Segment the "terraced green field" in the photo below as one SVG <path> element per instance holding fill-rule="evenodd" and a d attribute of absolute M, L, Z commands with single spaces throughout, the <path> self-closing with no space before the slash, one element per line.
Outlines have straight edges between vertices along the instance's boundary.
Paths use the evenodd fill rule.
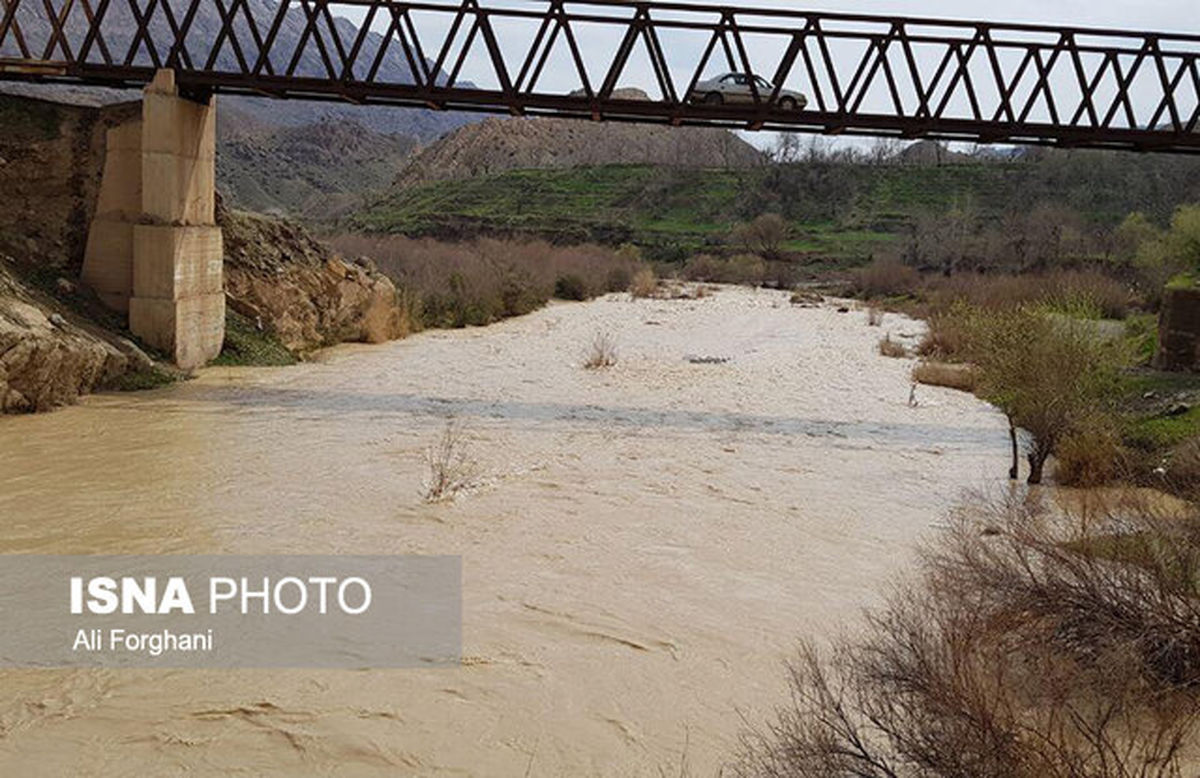
<path fill-rule="evenodd" d="M 986 218 L 1048 202 L 1064 206 L 1099 224 L 1114 224 L 1135 208 L 1165 218 L 1180 196 L 1175 188 L 1196 185 L 1178 169 L 1166 169 L 1156 160 L 1078 154 L 1037 162 L 976 163 L 939 166 L 847 164 L 832 162 L 764 166 L 750 169 L 683 169 L 630 165 L 509 171 L 473 179 L 430 183 L 392 192 L 350 217 L 341 227 L 357 230 L 455 239 L 480 235 L 529 235 L 560 242 L 638 243 L 657 259 L 677 259 L 725 244 L 734 227 L 768 211 L 782 214 L 793 226 L 788 249 L 816 263 L 843 265 L 865 262 L 880 245 L 902 238 L 920 214 L 940 214 L 958 208 Z"/>

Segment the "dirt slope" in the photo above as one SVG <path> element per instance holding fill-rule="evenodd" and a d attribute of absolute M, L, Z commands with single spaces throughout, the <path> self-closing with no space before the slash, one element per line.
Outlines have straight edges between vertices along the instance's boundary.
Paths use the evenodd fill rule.
<path fill-rule="evenodd" d="M 459 128 L 413 155 L 400 171 L 395 186 L 403 188 L 430 181 L 472 178 L 519 168 L 554 168 L 610 164 L 649 164 L 684 167 L 746 167 L 759 163 L 763 157 L 756 149 L 730 132 L 714 128 L 679 128 L 592 122 L 570 119 L 540 118 L 492 118 Z"/>

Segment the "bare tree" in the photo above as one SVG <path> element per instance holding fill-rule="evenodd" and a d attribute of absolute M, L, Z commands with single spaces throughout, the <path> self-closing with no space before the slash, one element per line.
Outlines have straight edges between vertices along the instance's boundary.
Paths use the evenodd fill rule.
<path fill-rule="evenodd" d="M 1010 421 L 1010 433 L 1015 441 L 1017 426 L 1029 432 L 1026 456 L 1030 466 L 1029 483 L 1036 484 L 1042 481 L 1045 462 L 1068 436 L 1105 422 L 1119 392 L 1119 371 L 1127 359 L 1117 345 L 1102 340 L 1078 321 L 1049 317 L 1035 309 L 1023 306 L 1008 310 L 959 309 L 966 335 L 966 356 L 977 368 L 976 392 L 1003 411 Z M 1015 446 L 1011 476 L 1016 477 Z"/>
<path fill-rule="evenodd" d="M 777 137 L 772 153 L 774 161 L 781 164 L 789 164 L 799 162 L 804 151 L 798 134 L 789 132 L 780 132 Z"/>

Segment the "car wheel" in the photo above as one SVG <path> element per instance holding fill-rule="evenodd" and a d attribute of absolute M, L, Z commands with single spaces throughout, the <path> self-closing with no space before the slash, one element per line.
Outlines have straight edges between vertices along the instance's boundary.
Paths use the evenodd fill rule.
<path fill-rule="evenodd" d="M 783 97 L 779 103 L 780 107 L 783 111 L 792 112 L 797 110 L 798 104 L 794 98 L 790 97 Z"/>
<path fill-rule="evenodd" d="M 719 92 L 709 92 L 704 99 L 705 104 L 712 106 L 721 106 L 724 102 L 724 98 Z"/>

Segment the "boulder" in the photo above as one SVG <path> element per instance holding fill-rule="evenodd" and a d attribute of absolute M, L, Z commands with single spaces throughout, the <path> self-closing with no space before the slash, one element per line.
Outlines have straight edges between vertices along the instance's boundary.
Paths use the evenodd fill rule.
<path fill-rule="evenodd" d="M 130 358 L 112 343 L 88 330 L 73 324 L 49 302 L 24 285 L 0 262 L 0 412 L 24 412 L 41 411 L 72 402 L 80 395 L 112 382 L 132 368 Z"/>
<path fill-rule="evenodd" d="M 225 236 L 225 288 L 229 307 L 275 336 L 290 351 L 301 353 L 346 341 L 377 343 L 409 334 L 408 323 L 392 280 L 377 271 L 372 262 L 346 262 L 294 223 L 220 208 L 217 215 Z"/>

